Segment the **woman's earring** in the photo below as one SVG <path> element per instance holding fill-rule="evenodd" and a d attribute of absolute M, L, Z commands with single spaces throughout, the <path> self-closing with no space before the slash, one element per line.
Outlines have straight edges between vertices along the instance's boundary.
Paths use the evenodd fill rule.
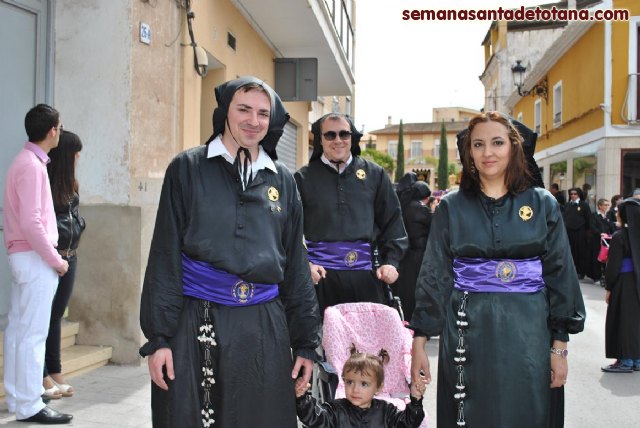
<path fill-rule="evenodd" d="M 476 170 L 474 162 L 473 161 L 471 162 L 470 171 L 473 174 L 477 173 L 476 172 Z"/>

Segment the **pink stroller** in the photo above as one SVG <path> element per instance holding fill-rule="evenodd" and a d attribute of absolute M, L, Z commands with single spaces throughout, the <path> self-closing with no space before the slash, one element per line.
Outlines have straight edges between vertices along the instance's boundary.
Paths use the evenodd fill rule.
<path fill-rule="evenodd" d="M 386 349 L 390 356 L 390 361 L 385 367 L 385 381 L 383 391 L 375 397 L 395 404 L 402 411 L 409 401 L 409 383 L 411 379 L 411 355 L 412 335 L 410 330 L 404 327 L 399 315 L 398 311 L 388 306 L 375 303 L 347 303 L 329 307 L 325 310 L 322 345 L 324 349 L 326 360 L 336 371 L 338 382 L 335 392 L 335 398 L 341 398 L 345 396 L 344 387 L 340 374 L 345 361 L 350 357 L 349 349 L 353 343 L 358 350 L 367 352 L 375 355 L 382 349 Z M 421 427 L 427 427 L 427 417 L 426 415 Z"/>

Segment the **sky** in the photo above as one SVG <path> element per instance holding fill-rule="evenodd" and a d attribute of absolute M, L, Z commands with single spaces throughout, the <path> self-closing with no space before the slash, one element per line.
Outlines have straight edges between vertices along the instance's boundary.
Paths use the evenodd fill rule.
<path fill-rule="evenodd" d="M 355 99 L 355 120 L 357 128 L 366 132 L 382 128 L 387 124 L 388 116 L 392 116 L 392 123 L 428 122 L 432 121 L 432 108 L 456 106 L 481 110 L 484 104 L 484 89 L 479 77 L 484 70 L 484 49 L 481 45 L 492 21 L 421 21 L 403 20 L 403 10 L 479 9 L 516 8 L 551 3 L 555 0 L 356 0 Z"/>

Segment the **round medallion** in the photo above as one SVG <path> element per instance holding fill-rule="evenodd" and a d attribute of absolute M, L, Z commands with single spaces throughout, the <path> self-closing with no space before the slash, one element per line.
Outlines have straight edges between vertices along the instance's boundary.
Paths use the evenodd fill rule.
<path fill-rule="evenodd" d="M 361 180 L 364 180 L 366 177 L 366 172 L 362 169 L 358 169 L 356 172 L 356 177 Z"/>
<path fill-rule="evenodd" d="M 267 193 L 269 200 L 274 202 L 278 200 L 279 198 L 279 193 L 277 189 L 275 187 L 271 186 L 270 188 L 269 186 Z"/>
<path fill-rule="evenodd" d="M 519 210 L 519 214 L 520 218 L 524 221 L 527 221 L 531 219 L 533 215 L 533 210 L 531 207 L 527 206 L 522 206 Z"/>
<path fill-rule="evenodd" d="M 358 258 L 357 252 L 355 251 L 352 251 L 348 252 L 344 259 L 345 262 L 347 266 L 352 266 L 357 262 Z"/>
<path fill-rule="evenodd" d="M 254 292 L 254 284 L 243 281 L 239 281 L 233 286 L 232 291 L 233 298 L 239 303 L 244 304 L 248 302 L 253 296 Z"/>
<path fill-rule="evenodd" d="M 503 282 L 510 282 L 514 279 L 517 272 L 516 266 L 512 262 L 508 261 L 500 261 L 496 267 L 496 271 L 495 273 L 497 278 L 498 278 Z"/>

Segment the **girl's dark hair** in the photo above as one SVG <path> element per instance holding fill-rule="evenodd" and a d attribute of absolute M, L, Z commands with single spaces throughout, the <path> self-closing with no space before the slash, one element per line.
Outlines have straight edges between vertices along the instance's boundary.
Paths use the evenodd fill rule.
<path fill-rule="evenodd" d="M 497 122 L 503 125 L 507 128 L 508 136 L 511 143 L 511 153 L 509 162 L 506 169 L 505 178 L 505 183 L 509 192 L 513 194 L 519 193 L 527 189 L 533 185 L 534 180 L 528 167 L 526 157 L 522 144 L 522 137 L 516 128 L 507 117 L 498 112 L 490 111 L 478 115 L 469 120 L 468 131 L 464 137 L 461 153 L 461 159 L 463 167 L 460 186 L 462 190 L 469 192 L 479 192 L 481 189 L 479 174 L 473 163 L 471 155 L 471 135 L 475 126 L 481 123 Z"/>
<path fill-rule="evenodd" d="M 50 150 L 48 154 L 51 160 L 47 167 L 52 191 L 52 195 L 55 206 L 63 206 L 68 205 L 70 200 L 79 189 L 79 185 L 75 175 L 75 167 L 76 153 L 80 152 L 83 146 L 79 136 L 72 132 L 64 130 L 60 136 L 58 146 Z"/>
<path fill-rule="evenodd" d="M 615 208 L 617 205 L 619 200 L 623 199 L 621 195 L 617 194 L 613 196 L 612 195 L 611 202 L 611 208 Z"/>
<path fill-rule="evenodd" d="M 351 372 L 370 375 L 376 379 L 377 387 L 380 387 L 384 382 L 384 369 L 383 365 L 388 363 L 390 358 L 388 352 L 384 349 L 379 350 L 378 356 L 362 352 L 358 352 L 354 343 L 350 348 L 350 356 L 343 366 L 342 376 L 344 377 L 345 374 Z"/>

